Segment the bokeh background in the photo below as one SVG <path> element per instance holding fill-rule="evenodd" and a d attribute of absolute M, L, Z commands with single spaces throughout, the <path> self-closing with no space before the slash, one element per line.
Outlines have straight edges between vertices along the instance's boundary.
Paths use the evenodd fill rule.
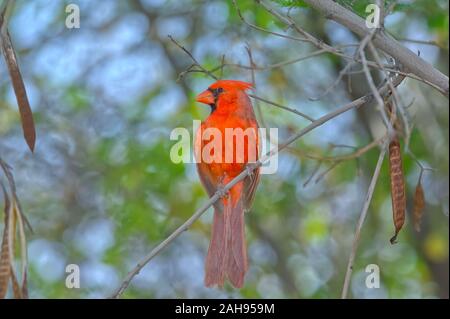
<path fill-rule="evenodd" d="M 16 48 L 37 125 L 37 142 L 35 155 L 29 152 L 23 139 L 16 102 L 3 59 L 0 63 L 0 156 L 13 167 L 19 196 L 24 210 L 34 229 L 34 234 L 28 233 L 30 266 L 29 282 L 31 298 L 101 298 L 109 296 L 127 272 L 143 256 L 189 217 L 207 198 L 199 182 L 194 164 L 175 164 L 170 161 L 170 131 L 178 126 L 192 130 L 192 120 L 205 118 L 210 110 L 194 102 L 194 96 L 213 82 L 203 74 L 187 74 L 177 82 L 178 75 L 192 64 L 191 60 L 167 38 L 169 34 L 191 51 L 208 69 L 219 65 L 224 54 L 227 63 L 249 64 L 246 48 L 250 46 L 256 65 L 264 66 L 302 56 L 315 50 L 311 45 L 279 38 L 250 28 L 240 20 L 231 1 L 143 0 L 64 1 L 36 0 L 18 0 L 11 19 L 10 32 Z M 306 155 L 336 155 L 354 151 L 348 147 L 328 148 L 332 144 L 363 147 L 382 133 L 379 116 L 371 107 L 347 113 L 310 133 L 295 144 L 292 150 L 280 154 L 278 173 L 263 176 L 252 211 L 246 217 L 250 265 L 244 289 L 236 290 L 227 285 L 223 290 L 203 287 L 204 261 L 209 241 L 212 216 L 211 209 L 142 270 L 124 294 L 126 298 L 230 297 L 277 298 L 336 298 L 340 296 L 356 224 L 378 155 L 375 148 L 356 160 L 344 161 L 320 179 L 332 162 L 323 163 L 310 182 L 305 185 L 319 163 Z M 393 231 L 388 172 L 385 161 L 363 231 L 350 288 L 350 296 L 356 298 L 448 298 L 449 283 L 448 212 L 449 191 L 448 166 L 448 100 L 431 88 L 408 78 L 398 90 L 410 114 L 414 128 L 410 145 L 412 151 L 423 164 L 436 170 L 423 175 L 426 204 L 422 232 L 415 233 L 411 219 L 412 196 L 421 169 L 410 156 L 404 156 L 408 201 L 407 222 L 395 246 L 388 243 Z M 332 55 L 322 55 L 294 64 L 256 72 L 256 94 L 298 109 L 314 118 L 369 92 L 362 73 L 349 74 L 332 92 L 318 101 L 310 101 L 333 83 L 346 62 Z M 436 0 L 402 1 L 386 19 L 386 29 L 397 38 L 435 41 L 432 45 L 404 41 L 405 45 L 448 75 L 448 1 Z M 349 31 L 296 1 L 269 2 L 277 10 L 285 11 L 294 3 L 289 14 L 307 30 L 332 45 L 357 43 L 358 39 Z M 309 123 L 305 120 L 277 108 L 258 103 L 266 127 L 278 127 L 281 141 Z M 268 13 L 250 0 L 237 1 L 247 21 L 274 31 L 286 31 Z M 81 12 L 81 29 L 65 29 L 65 6 L 70 3 L 79 5 Z M 66 264 L 79 264 L 81 271 L 81 289 L 66 289 Z M 377 263 L 381 272 L 381 288 L 367 290 L 365 266 Z M 216 76 L 251 81 L 251 72 L 235 67 L 226 67 Z M 362 15 L 368 1 L 339 1 Z"/>

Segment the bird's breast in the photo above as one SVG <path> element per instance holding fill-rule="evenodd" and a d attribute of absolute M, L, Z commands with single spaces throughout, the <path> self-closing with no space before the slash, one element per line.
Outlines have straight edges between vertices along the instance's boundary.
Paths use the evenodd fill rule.
<path fill-rule="evenodd" d="M 197 133 L 196 140 L 196 157 L 207 164 L 212 174 L 218 177 L 226 175 L 230 177 L 237 176 L 243 169 L 248 162 L 254 162 L 258 160 L 258 127 L 256 121 L 247 119 L 237 115 L 231 114 L 224 115 L 214 112 L 202 124 Z"/>

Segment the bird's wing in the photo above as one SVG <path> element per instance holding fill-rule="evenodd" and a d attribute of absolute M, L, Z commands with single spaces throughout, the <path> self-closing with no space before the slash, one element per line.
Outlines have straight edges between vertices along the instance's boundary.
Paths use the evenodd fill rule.
<path fill-rule="evenodd" d="M 208 164 L 201 160 L 197 164 L 197 170 L 202 184 L 207 192 L 209 197 L 212 197 L 216 193 L 217 189 L 217 183 L 213 177 L 210 168 Z M 203 148 L 203 144 L 201 138 L 200 133 L 204 128 L 204 122 L 196 134 L 195 146 L 194 144 L 196 158 L 201 158 L 201 151 Z M 223 211 L 223 204 L 219 199 L 214 205 L 215 208 L 221 212 Z"/>
<path fill-rule="evenodd" d="M 253 173 L 244 179 L 244 210 L 249 211 L 253 202 L 257 187 L 259 183 L 260 177 L 260 169 L 258 168 L 253 171 Z M 249 126 L 254 128 L 256 135 L 255 139 L 256 143 L 256 147 L 254 149 L 256 152 L 254 159 L 258 160 L 260 156 L 259 139 L 258 124 L 254 116 L 253 111 L 250 103 L 250 110 L 251 110 Z"/>
<path fill-rule="evenodd" d="M 259 168 L 255 170 L 254 169 L 253 173 L 244 179 L 244 209 L 247 213 L 250 210 L 256 191 L 259 181 L 260 177 Z"/>
<path fill-rule="evenodd" d="M 198 174 L 202 183 L 208 194 L 210 198 L 211 197 L 216 193 L 217 189 L 215 182 L 211 177 L 210 171 L 208 165 L 202 162 L 198 163 L 197 164 L 197 168 Z M 221 212 L 223 212 L 223 206 L 222 201 L 219 200 L 215 202 L 214 207 Z"/>

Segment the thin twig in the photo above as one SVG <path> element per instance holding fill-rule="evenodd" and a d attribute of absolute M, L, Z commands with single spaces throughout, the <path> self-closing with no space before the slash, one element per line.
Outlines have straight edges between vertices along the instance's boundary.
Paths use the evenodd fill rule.
<path fill-rule="evenodd" d="M 436 41 L 432 40 L 422 40 L 405 38 L 399 37 L 400 38 L 395 38 L 399 41 L 412 43 L 425 45 L 434 46 L 447 51 L 450 49 L 441 44 Z"/>
<path fill-rule="evenodd" d="M 350 282 L 353 269 L 354 262 L 357 250 L 362 228 L 367 215 L 368 209 L 370 205 L 375 188 L 381 169 L 382 164 L 386 153 L 387 147 L 387 142 L 385 142 L 382 147 L 379 156 L 373 176 L 371 180 L 365 200 L 356 229 L 348 262 L 341 298 L 344 299 L 347 297 Z"/>
<path fill-rule="evenodd" d="M 431 167 L 427 167 L 422 164 L 421 162 L 414 154 L 409 148 L 407 151 L 406 149 L 406 154 L 408 154 L 419 167 L 421 171 L 421 176 L 423 171 L 436 171 L 436 169 Z"/>
<path fill-rule="evenodd" d="M 223 78 L 224 71 L 225 59 L 225 54 L 223 54 L 221 60 L 220 74 L 220 78 Z"/>
<path fill-rule="evenodd" d="M 304 189 L 312 180 L 316 174 L 319 170 L 323 163 L 322 161 L 318 161 L 310 175 L 305 181 L 303 184 Z"/>
<path fill-rule="evenodd" d="M 235 7 L 239 17 L 243 23 L 254 29 L 273 35 L 283 38 L 302 42 L 308 42 L 309 40 L 302 38 L 295 37 L 288 35 L 283 34 L 272 31 L 266 29 L 253 24 L 246 21 L 237 5 L 235 0 L 231 0 L 234 6 Z"/>
<path fill-rule="evenodd" d="M 383 98 L 381 96 L 378 92 L 377 88 L 374 82 L 371 74 L 369 69 L 367 65 L 367 61 L 365 53 L 365 48 L 375 35 L 378 29 L 375 29 L 370 33 L 361 41 L 361 45 L 358 50 L 358 52 L 362 61 L 363 70 L 366 77 L 367 82 L 375 98 L 377 104 L 377 108 L 381 115 L 384 123 L 387 128 L 389 135 L 393 134 L 394 130 L 385 111 Z"/>
<path fill-rule="evenodd" d="M 356 63 L 353 61 L 351 61 L 346 64 L 346 65 L 339 73 L 337 78 L 336 79 L 331 85 L 326 88 L 326 90 L 317 97 L 309 97 L 309 100 L 313 101 L 317 101 L 319 100 L 328 94 L 339 84 L 342 79 L 344 75 L 348 74 L 348 70 Z"/>
<path fill-rule="evenodd" d="M 311 154 L 299 149 L 295 148 L 289 148 L 289 151 L 294 154 L 308 159 L 320 161 L 336 162 L 337 161 L 346 161 L 356 159 L 360 157 L 369 151 L 378 146 L 383 142 L 386 136 L 382 136 L 384 137 L 379 138 L 360 148 L 351 153 L 347 154 L 332 156 L 325 156 L 321 155 Z"/>
<path fill-rule="evenodd" d="M 342 161 L 338 161 L 340 160 L 333 162 L 328 168 L 319 174 L 316 178 L 314 182 L 316 184 L 322 179 L 329 173 L 333 170 L 340 164 L 342 163 Z"/>
<path fill-rule="evenodd" d="M 233 67 L 242 69 L 247 70 L 253 70 L 262 71 L 271 69 L 278 68 L 297 63 L 313 57 L 319 56 L 323 54 L 328 53 L 328 51 L 323 49 L 319 49 L 308 54 L 284 61 L 281 61 L 276 63 L 263 66 L 259 66 L 255 64 L 251 65 L 247 65 L 236 63 L 225 63 L 223 62 L 219 65 L 209 70 L 210 73 L 215 72 L 224 68 L 225 67 Z M 184 73 L 194 72 L 205 72 L 202 70 L 189 70 Z M 196 66 L 196 64 L 193 65 Z"/>
<path fill-rule="evenodd" d="M 291 112 L 304 118 L 311 122 L 314 122 L 314 119 L 307 115 L 297 110 L 290 107 L 284 106 L 280 104 L 252 94 L 247 94 L 251 97 L 257 100 L 259 100 L 267 104 L 272 105 L 285 110 Z"/>
<path fill-rule="evenodd" d="M 403 105 L 400 97 L 397 92 L 396 88 L 394 87 L 390 81 L 390 76 L 389 72 L 384 67 L 380 57 L 375 47 L 372 42 L 368 42 L 368 46 L 377 64 L 379 65 L 387 80 L 393 97 L 394 97 L 394 101 L 395 109 L 399 111 L 403 124 L 404 131 L 405 137 L 405 149 L 409 149 L 409 144 L 411 132 L 410 126 L 410 122 L 408 113 L 406 109 Z"/>
<path fill-rule="evenodd" d="M 183 51 L 193 60 L 197 67 L 199 67 L 202 71 L 206 73 L 210 76 L 216 80 L 218 79 L 217 77 L 201 65 L 195 58 L 191 53 L 189 50 L 188 50 L 174 39 L 171 35 L 168 35 L 168 38 L 177 46 Z"/>
<path fill-rule="evenodd" d="M 256 93 L 257 90 L 256 85 L 255 66 L 255 62 L 254 64 L 251 48 L 248 44 L 246 48 L 249 59 L 249 61 L 251 68 L 251 72 L 250 70 L 253 88 Z M 259 119 L 260 119 L 260 124 L 265 128 L 267 127 L 265 121 L 261 108 L 261 107 L 258 101 L 255 101 L 255 105 L 257 114 Z"/>
<path fill-rule="evenodd" d="M 7 31 L 9 19 L 10 16 L 12 11 L 12 1 L 10 0 L 4 0 L 0 6 L 0 34 L 5 35 Z"/>

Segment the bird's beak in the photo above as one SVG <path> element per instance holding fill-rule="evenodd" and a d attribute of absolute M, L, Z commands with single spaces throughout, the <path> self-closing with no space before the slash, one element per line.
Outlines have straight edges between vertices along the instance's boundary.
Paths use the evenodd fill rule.
<path fill-rule="evenodd" d="M 214 95 L 208 90 L 206 90 L 198 95 L 197 94 L 196 101 L 198 102 L 210 105 L 210 104 L 214 104 L 215 100 L 214 99 Z"/>

